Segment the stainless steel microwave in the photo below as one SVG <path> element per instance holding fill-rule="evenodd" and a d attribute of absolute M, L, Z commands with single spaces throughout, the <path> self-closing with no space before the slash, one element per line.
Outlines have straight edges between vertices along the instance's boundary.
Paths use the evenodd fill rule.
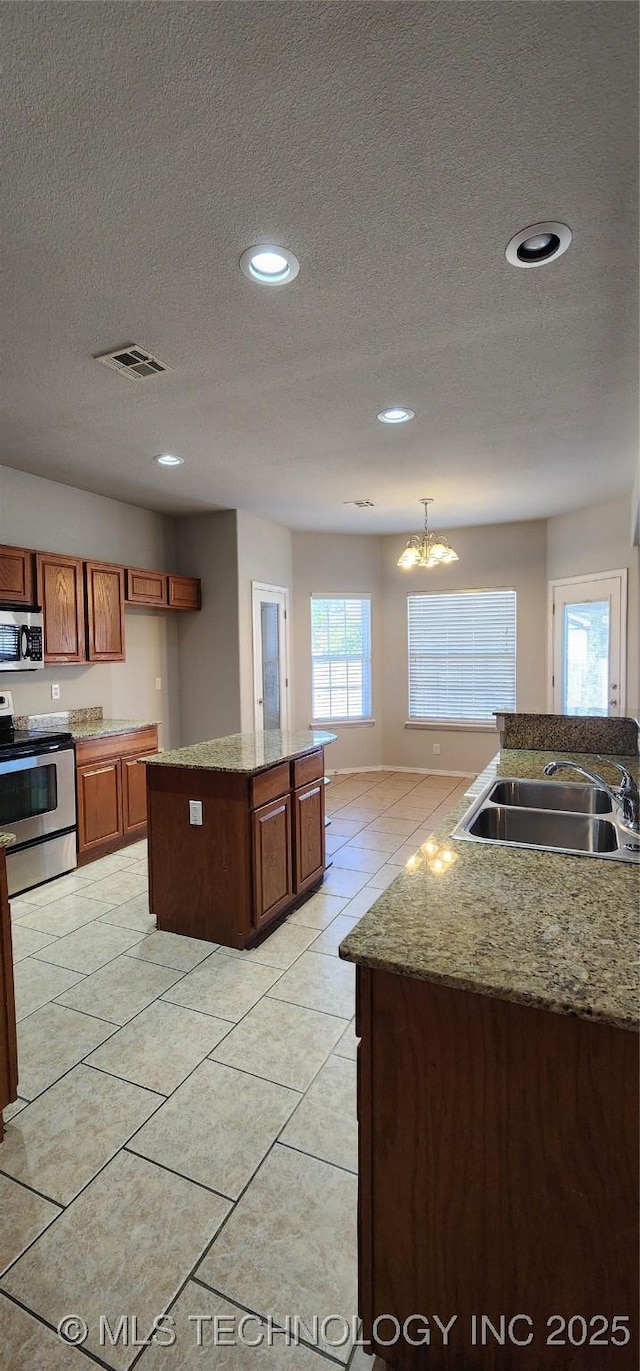
<path fill-rule="evenodd" d="M 34 670 L 44 667 L 43 642 L 43 615 L 41 610 L 36 608 L 21 608 L 9 609 L 0 607 L 0 672 Z"/>

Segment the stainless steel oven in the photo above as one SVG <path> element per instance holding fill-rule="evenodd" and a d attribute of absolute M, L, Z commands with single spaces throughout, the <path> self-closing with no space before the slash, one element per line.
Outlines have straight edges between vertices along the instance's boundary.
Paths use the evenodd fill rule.
<path fill-rule="evenodd" d="M 0 830 L 14 834 L 15 844 L 5 849 L 6 853 L 9 894 L 15 895 L 75 868 L 77 864 L 76 841 L 75 756 L 71 734 L 13 728 L 13 703 L 11 693 L 0 694 Z"/>
<path fill-rule="evenodd" d="M 0 608 L 0 672 L 33 670 L 44 668 L 43 645 L 43 613 L 39 608 Z"/>

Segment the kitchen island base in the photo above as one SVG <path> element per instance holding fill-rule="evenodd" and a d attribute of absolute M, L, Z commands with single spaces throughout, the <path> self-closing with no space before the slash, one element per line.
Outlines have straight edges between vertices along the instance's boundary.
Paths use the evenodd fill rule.
<path fill-rule="evenodd" d="M 239 949 L 251 946 L 323 880 L 325 865 L 324 783 L 324 750 L 319 748 L 253 773 L 161 763 L 147 767 L 147 805 L 149 832 L 149 873 L 150 907 L 157 919 L 157 928 Z"/>
<path fill-rule="evenodd" d="M 638 1036 L 633 1031 L 358 965 L 357 970 L 359 1165 L 359 1307 L 369 1348 L 398 1371 L 579 1371 L 630 1371 L 637 1366 Z M 400 1325 L 417 1313 L 408 1326 L 413 1341 L 384 1346 L 393 1333 L 392 1315 Z M 456 1315 L 445 1346 L 435 1315 L 445 1324 Z M 431 1329 L 430 1346 L 418 1343 L 426 1317 Z M 485 1315 L 499 1336 L 480 1322 Z"/>

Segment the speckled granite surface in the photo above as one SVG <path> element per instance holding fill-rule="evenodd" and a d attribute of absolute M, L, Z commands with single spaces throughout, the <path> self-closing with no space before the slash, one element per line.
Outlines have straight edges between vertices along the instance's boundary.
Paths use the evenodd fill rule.
<path fill-rule="evenodd" d="M 504 749 L 476 780 L 467 795 L 433 833 L 434 854 L 419 853 L 384 892 L 340 946 L 340 957 L 369 966 L 627 1028 L 638 1028 L 639 990 L 637 960 L 639 930 L 640 869 L 636 866 L 544 852 L 452 840 L 449 835 L 471 800 L 495 776 L 541 777 L 544 764 L 559 753 Z M 594 768 L 615 785 L 619 774 L 602 762 Z M 573 754 L 571 759 L 593 769 L 594 756 Z M 442 851 L 453 853 L 453 862 L 441 861 L 441 871 L 432 869 Z M 638 757 L 624 759 L 637 775 Z M 557 778 L 566 781 L 571 773 L 562 771 Z"/>
<path fill-rule="evenodd" d="M 571 752 L 579 751 L 612 755 L 637 755 L 639 738 L 638 721 L 632 718 L 610 718 L 527 713 L 496 714 L 502 748 L 521 749 L 546 749 L 555 748 Z"/>
<path fill-rule="evenodd" d="M 306 730 L 292 731 L 268 730 L 264 732 L 232 735 L 169 751 L 144 759 L 149 764 L 251 774 L 256 773 L 282 761 L 289 760 L 335 741 L 337 735 L 322 730 Z"/>
<path fill-rule="evenodd" d="M 70 724 L 69 727 L 73 737 L 76 741 L 92 738 L 96 738 L 129 732 L 138 731 L 157 726 L 157 721 L 147 721 L 124 719 L 104 719 L 97 723 Z"/>
<path fill-rule="evenodd" d="M 4 847 L 9 846 L 15 842 L 15 835 L 10 833 L 0 832 L 0 847 Z"/>
<path fill-rule="evenodd" d="M 142 730 L 156 725 L 157 721 L 147 721 L 123 719 L 104 719 L 102 706 L 93 706 L 52 713 L 27 716 L 16 716 L 13 721 L 16 728 L 24 729 L 28 728 L 55 731 L 70 731 L 74 740 L 95 738 Z"/>

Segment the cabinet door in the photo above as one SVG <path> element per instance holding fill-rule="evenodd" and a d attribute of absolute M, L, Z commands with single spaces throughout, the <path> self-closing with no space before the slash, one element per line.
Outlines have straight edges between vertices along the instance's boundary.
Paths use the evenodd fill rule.
<path fill-rule="evenodd" d="M 323 780 L 294 791 L 294 814 L 295 894 L 299 893 L 319 879 L 323 873 L 325 864 L 324 787 Z"/>
<path fill-rule="evenodd" d="M 124 569 L 116 565 L 86 562 L 85 566 L 88 622 L 88 661 L 117 661 L 125 659 L 124 617 Z"/>
<path fill-rule="evenodd" d="M 165 573 L 134 568 L 126 568 L 126 602 L 151 606 L 166 607 L 168 602 L 167 583 L 167 577 Z"/>
<path fill-rule="evenodd" d="M 201 582 L 198 578 L 168 575 L 168 605 L 173 608 L 187 610 L 199 610 L 201 606 Z"/>
<path fill-rule="evenodd" d="M 122 809 L 121 766 L 119 759 L 77 768 L 78 824 L 78 846 L 80 851 L 112 841 L 123 835 Z"/>
<path fill-rule="evenodd" d="M 80 559 L 45 553 L 36 553 L 36 560 L 38 600 L 43 609 L 44 621 L 44 663 L 73 663 L 86 661 L 83 564 Z"/>
<path fill-rule="evenodd" d="M 146 767 L 135 758 L 123 758 L 121 763 L 122 769 L 123 825 L 125 835 L 139 830 L 141 833 L 146 829 L 147 819 Z"/>
<path fill-rule="evenodd" d="M 253 833 L 253 865 L 254 897 L 253 906 L 254 924 L 258 926 L 273 918 L 290 902 L 293 893 L 292 870 L 291 797 L 288 794 L 254 811 L 252 815 Z"/>
<path fill-rule="evenodd" d="M 0 604 L 35 604 L 34 553 L 26 549 L 4 546 L 0 548 Z"/>

